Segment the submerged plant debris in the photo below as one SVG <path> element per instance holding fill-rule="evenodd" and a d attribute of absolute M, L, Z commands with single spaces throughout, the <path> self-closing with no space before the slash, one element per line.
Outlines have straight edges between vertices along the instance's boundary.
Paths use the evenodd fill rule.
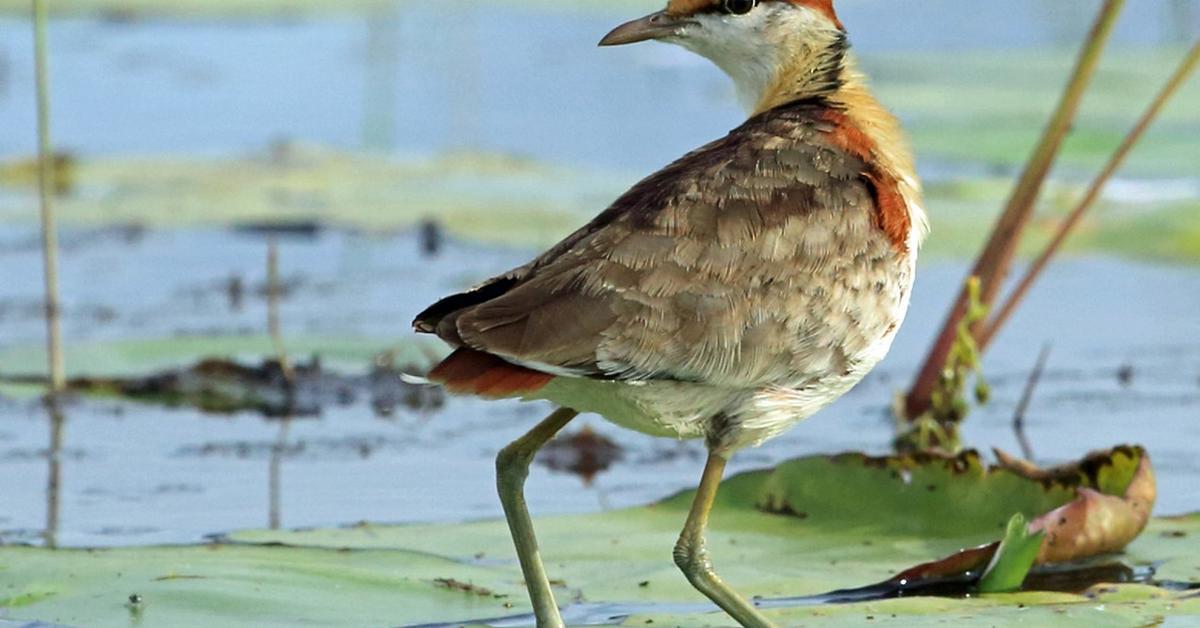
<path fill-rule="evenodd" d="M 189 407 L 216 414 L 255 412 L 268 417 L 303 417 L 318 416 L 326 406 L 352 404 L 365 394 L 378 415 L 389 416 L 399 407 L 422 413 L 440 409 L 445 401 L 445 393 L 439 388 L 408 383 L 401 378 L 401 372 L 417 373 L 420 367 L 410 365 L 399 369 L 387 361 L 378 361 L 368 376 L 348 376 L 324 370 L 319 359 L 314 357 L 308 363 L 295 364 L 293 381 L 288 381 L 277 359 L 267 359 L 257 366 L 248 366 L 235 360 L 208 358 L 184 369 L 170 369 L 140 377 L 79 377 L 70 379 L 66 385 L 69 392 L 112 397 L 172 407 Z M 0 376 L 0 383 L 43 385 L 44 376 Z"/>
<path fill-rule="evenodd" d="M 536 460 L 552 470 L 571 473 L 580 477 L 586 485 L 590 485 L 597 476 L 622 459 L 623 452 L 617 443 L 586 426 L 577 432 L 559 435 L 540 450 Z"/>

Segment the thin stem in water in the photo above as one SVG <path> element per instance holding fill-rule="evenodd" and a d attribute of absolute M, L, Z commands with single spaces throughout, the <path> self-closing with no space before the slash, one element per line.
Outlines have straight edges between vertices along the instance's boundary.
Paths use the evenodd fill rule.
<path fill-rule="evenodd" d="M 279 304 L 282 288 L 279 276 L 278 245 L 273 236 L 268 243 L 267 268 L 268 329 L 280 368 L 289 387 L 295 382 L 294 372 L 283 340 L 280 323 Z"/>
<path fill-rule="evenodd" d="M 1042 377 L 1052 348 L 1051 344 L 1046 344 L 1041 351 L 1025 387 L 1022 397 L 1015 411 L 1012 425 L 1015 435 L 1022 450 L 1022 454 L 1025 460 L 1034 461 L 1034 452 L 1025 430 L 1025 419 L 1036 388 Z"/>
<path fill-rule="evenodd" d="M 296 379 L 294 370 L 286 350 L 281 329 L 279 307 L 279 301 L 282 285 L 279 276 L 278 246 L 275 238 L 271 237 L 268 243 L 267 268 L 268 329 L 284 379 L 287 413 L 280 423 L 278 435 L 270 456 L 268 475 L 269 486 L 268 523 L 270 529 L 279 529 L 282 524 L 282 460 L 287 448 L 288 439 L 293 418 Z"/>
<path fill-rule="evenodd" d="M 58 246 L 53 192 L 56 182 L 50 130 L 50 104 L 47 44 L 47 11 L 46 0 L 32 0 L 33 18 L 37 120 L 38 130 L 38 175 L 44 273 L 45 309 L 49 379 L 47 403 L 51 420 L 47 490 L 46 524 L 44 533 L 46 545 L 53 548 L 57 545 L 61 479 L 60 454 L 63 438 L 63 416 L 61 412 L 60 400 L 66 381 L 61 339 L 60 306 L 58 291 Z"/>

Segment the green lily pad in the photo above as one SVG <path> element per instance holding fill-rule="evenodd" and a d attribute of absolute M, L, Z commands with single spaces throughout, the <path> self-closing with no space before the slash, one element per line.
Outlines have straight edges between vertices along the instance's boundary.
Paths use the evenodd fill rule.
<path fill-rule="evenodd" d="M 992 628 L 1009 625 L 1099 628 L 1155 625 L 1168 617 L 1182 626 L 1189 626 L 1200 620 L 1200 599 L 1179 594 L 1167 594 L 1157 588 L 1135 585 L 1111 586 L 1085 595 L 1029 593 L 993 595 L 970 599 L 924 598 L 906 598 L 858 604 L 825 606 L 772 611 L 766 614 L 781 625 L 816 627 L 861 627 L 902 626 L 909 628 L 931 626 L 951 626 L 969 628 Z M 663 625 L 670 626 L 732 626 L 719 616 L 673 615 L 635 615 L 626 619 L 623 626 Z"/>
<path fill-rule="evenodd" d="M 341 529 L 237 532 L 213 546 L 52 551 L 29 548 L 0 548 L 0 601 L 0 616 L 92 626 L 130 625 L 129 594 L 140 594 L 143 620 L 178 627 L 222 625 L 291 626 L 303 624 L 388 625 L 475 620 L 527 612 L 528 605 L 506 526 L 498 520 L 448 525 L 360 526 Z M 721 489 L 708 542 L 719 572 L 744 594 L 772 598 L 809 596 L 879 581 L 915 563 L 996 537 L 1013 512 L 1040 513 L 1071 501 L 1078 487 L 1118 487 L 1138 451 L 1118 448 L 1110 463 L 1082 469 L 1077 476 L 1030 479 L 1008 469 L 985 469 L 976 456 L 953 459 L 872 459 L 857 455 L 803 458 L 767 471 L 732 476 Z M 1183 587 L 1200 585 L 1199 516 L 1154 520 L 1119 560 L 1130 566 L 1157 565 L 1157 578 L 1173 580 L 1174 589 L 1146 586 L 1098 587 L 1069 593 L 1029 592 L 964 599 L 922 598 L 837 604 L 805 599 L 797 606 L 769 611 L 782 624 L 851 625 L 893 621 L 898 625 L 988 625 L 1024 620 L 1062 625 L 1124 625 L 1164 615 L 1196 616 L 1200 606 Z M 651 506 L 591 515 L 538 519 L 541 552 L 570 618 L 599 612 L 601 603 L 632 625 L 730 625 L 724 616 L 712 613 L 670 561 L 671 549 L 684 519 L 689 495 L 684 494 Z"/>
<path fill-rule="evenodd" d="M 391 625 L 409 617 L 436 616 L 442 607 L 483 614 L 503 611 L 502 601 L 492 595 L 465 594 L 436 582 L 450 573 L 461 579 L 486 578 L 488 569 L 469 567 L 444 558 L 413 551 L 384 550 L 349 552 L 315 549 L 210 545 L 201 547 L 129 549 L 109 551 L 49 551 L 27 548 L 5 548 L 0 555 L 0 618 L 37 619 L 78 626 L 128 626 L 135 611 L 147 625 L 178 626 L 251 625 L 261 626 L 332 625 Z M 139 610 L 131 609 L 130 596 L 140 597 Z"/>

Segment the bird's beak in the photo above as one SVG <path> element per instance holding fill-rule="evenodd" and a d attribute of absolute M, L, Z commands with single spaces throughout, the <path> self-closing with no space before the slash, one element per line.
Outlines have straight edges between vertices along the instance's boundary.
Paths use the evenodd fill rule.
<path fill-rule="evenodd" d="M 662 38 L 675 35 L 680 35 L 685 27 L 694 24 L 693 21 L 672 16 L 664 11 L 660 11 L 623 24 L 614 29 L 599 42 L 599 46 L 614 46 L 623 45 Z"/>

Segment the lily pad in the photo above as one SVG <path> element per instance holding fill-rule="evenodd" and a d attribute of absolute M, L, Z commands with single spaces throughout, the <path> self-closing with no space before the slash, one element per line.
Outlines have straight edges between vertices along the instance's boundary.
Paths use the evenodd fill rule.
<path fill-rule="evenodd" d="M 1108 464 L 1085 469 L 1074 479 L 1033 480 L 1004 468 L 986 469 L 975 455 L 954 459 L 873 459 L 858 455 L 806 458 L 730 478 L 721 490 L 708 542 L 719 571 L 744 594 L 780 600 L 770 614 L 785 624 L 854 625 L 886 620 L 907 625 L 989 625 L 1020 620 L 1068 625 L 1122 625 L 1166 615 L 1200 617 L 1200 607 L 1187 587 L 1200 587 L 1200 561 L 1193 541 L 1200 533 L 1200 516 L 1151 521 L 1146 532 L 1128 547 L 1120 562 L 1139 569 L 1146 584 L 1169 578 L 1171 586 L 1093 586 L 1095 581 L 1078 583 L 1065 592 L 1027 592 L 970 599 L 914 598 L 832 605 L 821 593 L 881 580 L 916 562 L 997 537 L 1013 512 L 1044 513 L 1074 498 L 1077 487 L 1128 484 L 1136 449 L 1121 448 Z M 339 624 L 384 625 L 473 621 L 527 612 L 527 602 L 505 524 L 497 520 L 452 525 L 360 526 L 341 529 L 238 532 L 213 546 L 54 551 L 30 548 L 0 548 L 0 597 L 10 601 L 0 617 L 92 626 L 129 625 L 128 595 L 141 595 L 145 620 L 170 626 Z M 538 519 L 541 550 L 571 622 L 625 621 L 631 625 L 729 625 L 678 575 L 669 555 L 685 515 L 689 495 L 684 494 L 651 506 L 592 515 Z"/>
<path fill-rule="evenodd" d="M 973 584 L 980 592 L 1009 592 L 1021 587 L 1034 564 L 1042 565 L 1082 560 L 1123 549 L 1145 529 L 1156 498 L 1156 481 L 1149 459 L 1139 448 L 1118 448 L 1112 451 L 1094 453 L 1078 463 L 1045 470 L 997 451 L 1001 468 L 1048 487 L 1058 483 L 1076 485 L 1076 499 L 1029 522 L 1019 512 L 1010 519 L 1003 539 L 986 545 L 962 550 L 943 559 L 921 564 L 903 571 L 887 581 L 863 590 L 893 589 L 900 593 L 923 591 L 953 583 L 967 592 Z"/>

